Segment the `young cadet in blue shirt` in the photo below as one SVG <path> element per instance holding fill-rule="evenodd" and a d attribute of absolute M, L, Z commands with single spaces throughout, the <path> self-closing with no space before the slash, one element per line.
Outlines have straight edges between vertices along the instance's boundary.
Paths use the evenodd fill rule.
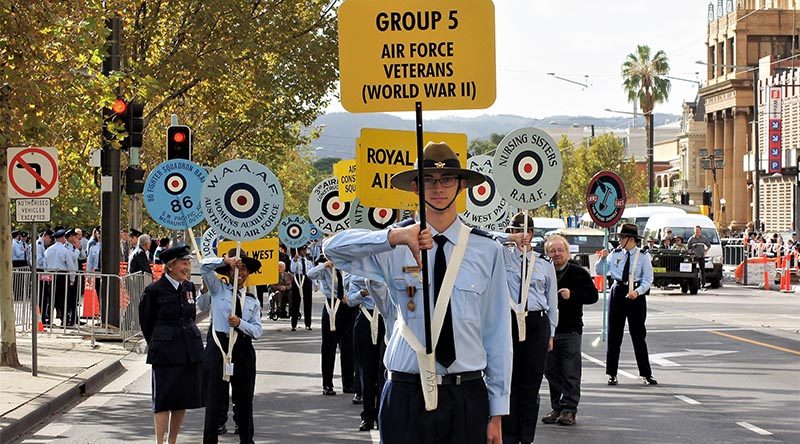
<path fill-rule="evenodd" d="M 540 392 L 548 351 L 552 349 L 558 317 L 557 281 L 554 267 L 550 259 L 533 251 L 530 246 L 530 240 L 534 229 L 533 219 L 520 212 L 512 220 L 507 230 L 516 234 L 508 235 L 493 233 L 499 241 L 511 241 L 515 243 L 513 249 L 504 249 L 506 270 L 509 289 L 511 295 L 512 317 L 511 323 L 514 342 L 513 367 L 509 415 L 503 418 L 504 443 L 530 443 L 534 440 L 540 404 Z M 523 281 L 522 268 L 523 256 L 527 262 L 530 281 L 526 306 L 521 309 Z M 520 341 L 516 311 L 528 312 L 525 317 L 525 339 Z M 526 216 L 528 233 L 523 233 Z M 522 246 L 528 245 L 527 254 L 523 253 Z"/>
<path fill-rule="evenodd" d="M 326 299 L 323 309 L 321 320 L 322 327 L 321 363 L 323 394 L 330 396 L 337 394 L 333 389 L 333 374 L 337 343 L 340 350 L 340 359 L 343 393 L 354 393 L 354 380 L 355 376 L 352 333 L 353 329 L 353 317 L 346 301 L 346 290 L 350 284 L 350 275 L 333 268 L 332 262 L 321 256 L 320 263 L 307 271 L 307 279 L 313 279 L 321 283 L 321 290 Z"/>
<path fill-rule="evenodd" d="M 229 380 L 232 391 L 232 399 L 236 409 L 235 417 L 239 432 L 240 444 L 249 444 L 253 442 L 254 431 L 253 420 L 253 402 L 256 372 L 256 358 L 252 340 L 260 338 L 262 334 L 261 309 L 259 302 L 255 295 L 246 292 L 246 280 L 249 275 L 258 271 L 262 265 L 259 261 L 248 256 L 246 251 L 240 249 L 240 254 L 236 258 L 236 249 L 231 249 L 226 258 L 209 257 L 201 260 L 201 271 L 209 291 L 198 296 L 197 305 L 201 311 L 211 307 L 210 339 L 206 345 L 204 364 L 204 374 L 206 389 L 206 406 L 203 443 L 218 443 L 218 431 L 220 411 L 224 403 L 227 409 L 228 397 L 228 382 L 223 379 L 223 351 L 227 354 L 229 339 L 229 328 L 234 326 L 236 338 L 232 353 L 233 373 Z M 233 286 L 220 280 L 217 273 L 227 276 L 232 283 L 235 271 L 234 266 L 239 269 L 235 311 L 231 303 Z"/>
<path fill-rule="evenodd" d="M 424 179 L 428 227 L 424 230 L 417 224 L 377 231 L 351 229 L 336 235 L 324 244 L 324 253 L 339 268 L 368 279 L 386 283 L 390 290 L 389 295 L 375 295 L 378 306 L 389 303 L 396 307 L 395 333 L 391 334 L 384 360 L 388 370 L 379 413 L 379 427 L 382 443 L 500 443 L 502 438 L 501 416 L 508 414 L 512 359 L 511 323 L 502 247 L 485 233 L 470 229 L 460 221 L 454 203 L 459 193 L 486 180 L 484 175 L 461 167 L 459 159 L 446 143 L 430 143 L 424 148 L 423 159 L 426 173 Z M 429 250 L 430 306 L 433 310 L 449 261 L 462 238 L 468 243 L 461 263 L 457 268 L 450 301 L 435 350 L 437 380 L 441 380 L 438 390 L 438 408 L 428 412 L 425 407 L 416 352 L 406 340 L 400 327 L 406 325 L 416 338 L 424 344 L 423 294 L 420 276 L 420 249 Z M 417 167 L 392 176 L 391 184 L 394 188 L 417 192 Z"/>
<path fill-rule="evenodd" d="M 359 431 L 368 431 L 374 428 L 377 417 L 378 400 L 380 399 L 380 392 L 384 382 L 382 375 L 381 363 L 385 330 L 384 321 L 379 309 L 376 309 L 375 300 L 369 291 L 373 287 L 366 278 L 351 276 L 347 302 L 349 306 L 355 307 L 359 310 L 356 316 L 353 329 L 354 343 L 354 349 L 363 391 L 363 406 Z"/>
<path fill-rule="evenodd" d="M 606 362 L 606 372 L 609 377 L 607 385 L 618 385 L 617 374 L 618 364 L 625 323 L 627 318 L 630 334 L 640 375 L 646 385 L 656 385 L 657 381 L 652 376 L 646 341 L 646 330 L 645 323 L 647 310 L 645 297 L 653 281 L 653 272 L 650 254 L 644 249 L 637 249 L 636 240 L 640 238 L 636 224 L 623 224 L 618 231 L 619 245 L 609 254 L 604 250 L 603 257 L 595 264 L 595 272 L 602 275 L 603 265 L 608 262 L 608 274 L 613 281 L 608 314 L 608 340 Z M 632 275 L 633 281 L 629 281 Z"/>
<path fill-rule="evenodd" d="M 291 331 L 296 331 L 296 327 L 300 316 L 300 304 L 303 303 L 303 316 L 306 330 L 312 330 L 311 326 L 312 292 L 313 292 L 311 278 L 307 278 L 308 271 L 315 266 L 307 254 L 307 247 L 304 246 L 297 249 L 294 257 L 291 262 L 290 271 L 294 276 L 295 284 L 292 288 L 292 297 L 290 303 Z"/>

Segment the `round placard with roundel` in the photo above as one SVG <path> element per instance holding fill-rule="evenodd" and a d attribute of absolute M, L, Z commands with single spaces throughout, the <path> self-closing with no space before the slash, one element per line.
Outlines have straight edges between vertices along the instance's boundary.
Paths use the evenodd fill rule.
<path fill-rule="evenodd" d="M 587 210 L 592 220 L 598 225 L 602 227 L 609 228 L 618 222 L 624 211 L 626 204 L 626 193 L 623 181 L 617 174 L 611 171 L 599 171 L 590 181 L 587 191 L 586 200 Z"/>
<path fill-rule="evenodd" d="M 466 210 L 461 214 L 465 222 L 472 226 L 486 226 L 498 221 L 505 216 L 505 210 L 507 205 L 504 198 L 497 192 L 495 182 L 493 176 L 492 157 L 487 155 L 480 155 L 471 157 L 467 161 L 467 167 L 471 170 L 484 174 L 487 181 L 472 187 L 467 190 L 467 203 Z"/>
<path fill-rule="evenodd" d="M 225 239 L 223 237 L 219 236 L 214 228 L 208 228 L 203 234 L 201 240 L 200 247 L 201 253 L 203 257 L 215 257 L 218 255 L 218 251 L 217 247 L 219 242 L 223 241 Z"/>
<path fill-rule="evenodd" d="M 204 213 L 200 202 L 202 188 L 207 176 L 205 169 L 186 159 L 173 159 L 160 164 L 151 171 L 144 184 L 143 197 L 145 206 L 152 219 L 165 228 L 173 230 L 184 230 L 195 226 L 204 219 Z"/>
<path fill-rule="evenodd" d="M 511 132 L 498 144 L 493 161 L 493 175 L 497 189 L 512 208 L 533 209 L 545 205 L 558 190 L 563 172 L 563 160 L 559 149 L 552 137 L 542 130 L 535 128 L 521 128 Z"/>
<path fill-rule="evenodd" d="M 311 221 L 323 232 L 327 234 L 335 233 L 349 228 L 349 214 L 351 202 L 343 202 L 339 199 L 338 186 L 338 182 L 336 178 L 327 178 L 317 184 L 313 189 L 309 197 L 308 204 L 308 210 Z"/>
<path fill-rule="evenodd" d="M 312 223 L 310 223 L 309 234 L 310 232 L 310 240 L 317 240 L 323 237 L 324 233 L 317 226 Z"/>
<path fill-rule="evenodd" d="M 278 225 L 284 205 L 284 196 L 282 188 L 275 174 L 265 166 L 252 161 L 239 159 L 226 162 L 218 166 L 210 172 L 203 187 L 202 206 L 209 224 L 221 235 L 228 239 L 240 241 L 255 240 L 264 237 Z"/>
<path fill-rule="evenodd" d="M 349 218 L 351 228 L 359 228 L 373 230 L 381 230 L 387 228 L 398 221 L 398 215 L 401 220 L 408 218 L 413 217 L 413 213 L 409 210 L 402 210 L 387 208 L 379 208 L 363 206 L 357 197 L 351 203 Z"/>
<path fill-rule="evenodd" d="M 298 215 L 288 215 L 281 220 L 278 227 L 278 238 L 283 244 L 290 248 L 298 248 L 308 244 L 311 240 L 311 224 L 305 217 Z"/>

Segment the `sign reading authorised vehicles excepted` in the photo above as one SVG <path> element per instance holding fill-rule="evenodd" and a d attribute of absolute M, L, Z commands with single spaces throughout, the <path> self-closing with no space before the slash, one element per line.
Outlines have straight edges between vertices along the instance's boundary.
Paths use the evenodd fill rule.
<path fill-rule="evenodd" d="M 7 153 L 7 174 L 9 186 L 8 190 L 9 198 L 16 199 L 47 198 L 54 198 L 58 196 L 58 180 L 59 176 L 58 165 L 58 153 L 55 147 L 25 147 L 23 148 L 8 148 Z"/>
<path fill-rule="evenodd" d="M 15 201 L 16 215 L 16 221 L 20 223 L 25 222 L 49 222 L 51 217 L 50 207 L 51 208 L 50 199 L 18 199 Z"/>
<path fill-rule="evenodd" d="M 494 6 L 491 0 L 346 0 L 339 8 L 339 52 L 342 105 L 351 112 L 413 111 L 416 102 L 421 101 L 425 110 L 466 109 L 482 109 L 491 106 L 496 96 Z"/>

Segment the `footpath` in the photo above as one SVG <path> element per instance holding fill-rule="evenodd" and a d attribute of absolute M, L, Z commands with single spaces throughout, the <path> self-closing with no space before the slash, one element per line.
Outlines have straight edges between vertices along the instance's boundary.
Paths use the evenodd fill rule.
<path fill-rule="evenodd" d="M 17 333 L 17 350 L 21 368 L 0 367 L 0 443 L 11 442 L 30 429 L 54 414 L 77 401 L 82 395 L 95 393 L 125 370 L 119 361 L 130 353 L 121 342 L 96 342 L 93 348 L 90 340 L 77 336 L 54 332 L 40 332 L 37 336 L 37 377 L 32 376 L 32 340 L 30 332 Z"/>

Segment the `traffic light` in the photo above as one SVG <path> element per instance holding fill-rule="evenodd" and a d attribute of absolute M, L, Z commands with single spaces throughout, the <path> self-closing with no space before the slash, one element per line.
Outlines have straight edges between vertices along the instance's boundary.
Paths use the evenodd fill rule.
<path fill-rule="evenodd" d="M 702 200 L 703 198 L 703 205 L 712 206 L 712 192 L 708 190 L 704 190 Z"/>
<path fill-rule="evenodd" d="M 548 208 L 555 209 L 553 208 L 557 208 L 558 204 L 558 196 L 557 191 L 548 202 Z"/>
<path fill-rule="evenodd" d="M 103 148 L 126 149 L 125 143 L 127 139 L 128 113 L 128 103 L 122 98 L 116 98 L 110 107 L 103 108 Z"/>
<path fill-rule="evenodd" d="M 125 171 L 125 191 L 127 195 L 139 194 L 143 193 L 145 171 L 139 167 L 129 166 Z"/>
<path fill-rule="evenodd" d="M 167 132 L 167 160 L 178 159 L 192 160 L 192 137 L 191 130 L 188 126 L 182 125 L 173 125 L 168 127 Z"/>
<path fill-rule="evenodd" d="M 129 136 L 123 142 L 123 149 L 132 147 L 141 148 L 143 143 L 143 136 L 142 134 L 144 125 L 143 114 L 144 105 L 137 102 L 128 102 L 127 114 L 128 118 L 126 128 Z"/>

